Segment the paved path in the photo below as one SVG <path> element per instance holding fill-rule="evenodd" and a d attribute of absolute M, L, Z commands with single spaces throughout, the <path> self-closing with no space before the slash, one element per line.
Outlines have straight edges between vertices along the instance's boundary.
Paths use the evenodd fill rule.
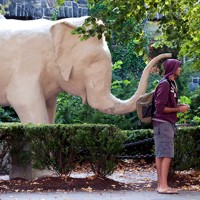
<path fill-rule="evenodd" d="M 143 192 L 127 191 L 123 191 L 103 192 L 105 191 L 94 192 L 88 193 L 90 192 L 77 192 L 73 191 L 75 192 L 68 192 L 42 193 L 6 193 L 0 194 L 0 200 L 200 200 L 200 191 L 196 192 L 188 191 L 182 191 L 177 195 L 162 195 L 157 193 L 153 191 Z"/>

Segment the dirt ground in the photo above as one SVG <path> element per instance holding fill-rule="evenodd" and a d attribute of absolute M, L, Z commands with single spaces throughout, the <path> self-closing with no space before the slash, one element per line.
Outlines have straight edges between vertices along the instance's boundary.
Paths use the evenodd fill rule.
<path fill-rule="evenodd" d="M 39 178 L 33 181 L 28 181 L 24 179 L 0 180 L 0 192 L 33 192 L 56 191 L 86 191 L 90 192 L 102 190 L 110 190 L 114 191 L 119 190 L 155 190 L 156 186 L 156 181 L 149 178 L 143 177 L 143 182 L 135 180 L 134 182 L 130 183 L 121 182 L 114 180 L 110 178 L 103 178 L 91 176 L 85 177 L 84 178 L 68 177 L 63 175 L 58 177 L 47 177 Z M 187 171 L 177 172 L 169 177 L 169 183 L 171 187 L 175 187 L 184 190 L 189 190 L 200 191 L 200 171 Z M 151 173 L 155 175 L 155 168 L 154 163 L 147 163 L 143 161 L 129 161 L 120 163 L 114 173 L 116 174 L 120 174 L 120 178 L 121 177 L 126 174 L 134 175 L 134 174 Z M 85 166 L 78 167 L 74 173 L 88 173 L 89 167 Z"/>

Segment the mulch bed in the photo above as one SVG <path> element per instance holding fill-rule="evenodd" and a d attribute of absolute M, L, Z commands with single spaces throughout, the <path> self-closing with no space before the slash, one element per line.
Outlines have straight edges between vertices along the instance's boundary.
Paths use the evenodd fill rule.
<path fill-rule="evenodd" d="M 156 186 L 156 182 L 151 180 L 147 179 L 144 183 L 138 182 L 127 184 L 116 181 L 108 178 L 104 178 L 96 177 L 92 176 L 84 178 L 75 178 L 64 176 L 58 177 L 45 177 L 37 179 L 33 181 L 28 181 L 24 179 L 19 179 L 19 178 L 11 180 L 0 180 L 0 192 L 35 192 L 58 191 L 85 191 L 90 192 L 102 190 L 110 190 L 114 191 L 119 190 L 155 190 Z M 178 172 L 169 178 L 169 182 L 170 186 L 178 188 L 184 190 L 200 190 L 200 171 L 185 171 L 183 172 Z M 119 165 L 116 171 L 122 171 L 133 173 L 137 173 L 143 171 L 148 171 L 155 170 L 153 164 L 149 164 L 142 162 L 137 163 L 133 162 Z M 88 169 L 82 168 L 78 171 L 83 171 Z"/>
<path fill-rule="evenodd" d="M 86 191 L 91 192 L 97 190 L 120 190 L 131 189 L 126 187 L 126 185 L 107 178 L 101 179 L 103 178 L 96 178 L 89 180 L 91 179 L 85 178 L 76 178 L 66 177 L 68 178 L 60 177 L 48 177 L 44 178 L 40 178 L 34 181 L 29 181 L 21 179 L 16 179 L 9 181 L 0 181 L 0 192 L 23 192 L 25 191 L 30 192 L 59 191 L 72 191 L 76 190 L 81 191 Z"/>

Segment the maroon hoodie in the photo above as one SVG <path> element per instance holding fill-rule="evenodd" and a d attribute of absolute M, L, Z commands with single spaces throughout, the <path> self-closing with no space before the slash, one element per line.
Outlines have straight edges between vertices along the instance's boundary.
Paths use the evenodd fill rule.
<path fill-rule="evenodd" d="M 170 79 L 171 77 L 181 64 L 181 62 L 175 59 L 169 59 L 164 62 L 164 68 L 165 72 L 164 76 L 159 83 L 155 91 L 154 100 L 155 98 L 155 109 L 154 116 L 153 125 L 155 125 L 160 122 L 155 121 L 157 120 L 156 119 L 167 121 L 175 124 L 177 120 L 177 117 L 176 112 L 169 113 L 165 113 L 163 112 L 165 107 L 170 107 L 172 108 L 177 107 L 178 97 L 178 93 L 177 89 L 176 82 Z"/>

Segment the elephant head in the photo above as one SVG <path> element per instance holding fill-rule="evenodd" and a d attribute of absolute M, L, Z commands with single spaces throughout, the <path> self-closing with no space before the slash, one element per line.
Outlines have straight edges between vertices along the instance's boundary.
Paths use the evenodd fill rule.
<path fill-rule="evenodd" d="M 67 21 L 55 24 L 51 29 L 51 35 L 55 52 L 57 62 L 60 67 L 60 73 L 62 74 L 62 78 L 66 81 L 61 84 L 68 85 L 73 82 L 74 82 L 72 87 L 75 87 L 71 93 L 82 97 L 83 102 L 87 102 L 90 106 L 104 113 L 111 114 L 124 114 L 132 112 L 136 110 L 136 102 L 139 97 L 146 92 L 148 82 L 148 78 L 150 74 L 152 68 L 157 64 L 160 59 L 172 57 L 170 53 L 162 54 L 156 57 L 150 61 L 148 65 L 144 68 L 137 90 L 131 98 L 127 100 L 121 100 L 112 95 L 110 91 L 111 86 L 112 72 L 112 64 L 110 52 L 104 37 L 99 41 L 95 36 L 85 41 L 80 41 L 79 37 L 71 34 L 71 31 L 76 27 Z M 63 85 L 64 90 L 67 91 L 68 89 Z"/>

